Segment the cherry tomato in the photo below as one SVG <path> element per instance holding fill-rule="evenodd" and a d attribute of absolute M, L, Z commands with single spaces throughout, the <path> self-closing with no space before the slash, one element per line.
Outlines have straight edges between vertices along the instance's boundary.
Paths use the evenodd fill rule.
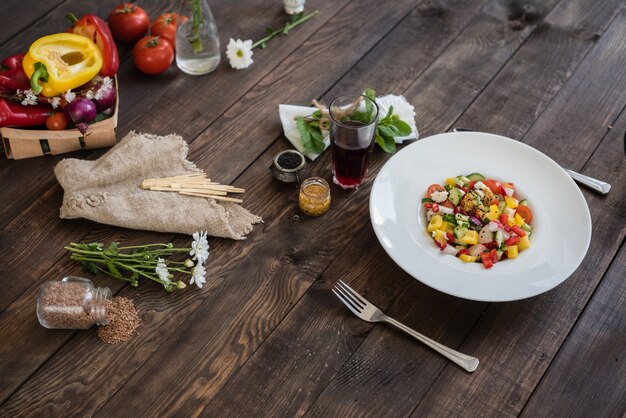
<path fill-rule="evenodd" d="M 438 192 L 445 191 L 445 188 L 442 186 L 438 184 L 433 184 L 428 187 L 426 195 L 427 197 L 431 197 L 431 194 L 434 192 Z"/>
<path fill-rule="evenodd" d="M 531 221 L 532 223 L 533 215 L 531 209 L 528 207 L 523 205 L 519 205 L 516 209 L 516 213 L 518 213 L 524 220 L 528 225 Z"/>
<path fill-rule="evenodd" d="M 156 36 L 147 36 L 138 41 L 133 50 L 133 54 L 136 66 L 141 71 L 147 74 L 160 74 L 164 72 L 168 69 L 174 58 L 174 52 L 173 48 L 169 42 L 163 38 Z"/>
<path fill-rule="evenodd" d="M 65 130 L 68 125 L 68 120 L 66 116 L 63 112 L 53 112 L 48 117 L 46 121 L 46 126 L 48 130 Z"/>
<path fill-rule="evenodd" d="M 157 18 L 153 23 L 150 29 L 151 35 L 160 36 L 167 40 L 171 44 L 174 49 L 175 47 L 175 40 L 176 34 L 177 24 L 186 22 L 189 19 L 185 16 L 181 16 L 175 13 L 166 13 L 157 17 Z"/>
<path fill-rule="evenodd" d="M 490 179 L 486 179 L 482 181 L 494 194 L 503 194 L 502 186 L 501 183 L 495 180 Z"/>
<path fill-rule="evenodd" d="M 115 7 L 109 17 L 108 24 L 114 38 L 119 41 L 126 42 L 134 42 L 141 38 L 148 30 L 150 24 L 148 14 L 140 7 L 131 3 L 124 3 Z"/>

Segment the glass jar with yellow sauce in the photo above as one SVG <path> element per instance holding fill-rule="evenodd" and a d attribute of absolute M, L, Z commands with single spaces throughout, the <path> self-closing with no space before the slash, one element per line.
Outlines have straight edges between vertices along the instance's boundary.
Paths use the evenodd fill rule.
<path fill-rule="evenodd" d="M 304 214 L 311 216 L 320 216 L 326 213 L 330 207 L 331 199 L 329 184 L 323 179 L 318 177 L 312 177 L 303 181 L 300 187 L 299 198 L 299 207 Z"/>

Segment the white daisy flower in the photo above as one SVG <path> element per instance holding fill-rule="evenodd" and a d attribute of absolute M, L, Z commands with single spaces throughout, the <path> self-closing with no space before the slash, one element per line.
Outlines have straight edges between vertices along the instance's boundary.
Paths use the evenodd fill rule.
<path fill-rule="evenodd" d="M 193 257 L 193 259 L 198 261 L 198 265 L 203 264 L 207 261 L 209 254 L 209 246 L 207 238 L 207 231 L 198 231 L 192 234 L 193 240 L 191 246 L 191 250 L 189 254 Z"/>
<path fill-rule="evenodd" d="M 252 40 L 243 41 L 239 39 L 235 40 L 231 38 L 227 46 L 226 54 L 229 60 L 231 67 L 237 69 L 244 69 L 250 66 L 253 62 L 252 55 L 253 55 L 252 46 Z"/>
<path fill-rule="evenodd" d="M 37 103 L 37 97 L 32 90 L 33 89 L 29 89 L 22 92 L 25 96 L 21 103 L 23 106 L 32 105 L 36 105 Z"/>
<path fill-rule="evenodd" d="M 61 102 L 61 98 L 59 97 L 53 97 L 47 100 L 49 102 L 53 109 L 57 109 L 60 106 Z"/>
<path fill-rule="evenodd" d="M 158 258 L 157 261 L 157 265 L 155 269 L 155 271 L 159 277 L 164 283 L 165 285 L 170 283 L 169 272 L 166 265 L 165 260 L 162 258 Z"/>
<path fill-rule="evenodd" d="M 85 97 L 88 99 L 93 100 L 96 96 L 93 91 L 93 90 L 89 89 L 85 94 Z"/>
<path fill-rule="evenodd" d="M 192 277 L 190 281 L 190 285 L 195 283 L 199 288 L 202 288 L 204 283 L 206 283 L 206 277 L 205 279 L 206 271 L 203 265 L 199 264 L 193 269 L 192 273 Z"/>
<path fill-rule="evenodd" d="M 68 89 L 66 93 L 64 95 L 65 100 L 69 103 L 70 103 L 76 98 L 76 94 L 69 89 Z"/>

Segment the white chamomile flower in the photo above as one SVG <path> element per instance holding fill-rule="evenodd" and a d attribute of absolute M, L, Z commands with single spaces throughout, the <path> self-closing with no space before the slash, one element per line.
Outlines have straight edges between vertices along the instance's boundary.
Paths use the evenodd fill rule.
<path fill-rule="evenodd" d="M 193 241 L 191 245 L 191 250 L 189 254 L 193 257 L 193 259 L 198 261 L 198 265 L 204 264 L 207 260 L 209 255 L 209 246 L 207 238 L 207 231 L 198 231 L 193 233 Z"/>
<path fill-rule="evenodd" d="M 21 103 L 23 106 L 30 105 L 36 105 L 37 103 L 37 97 L 32 90 L 33 89 L 29 89 L 22 92 L 25 96 Z"/>
<path fill-rule="evenodd" d="M 250 66 L 253 62 L 252 55 L 253 55 L 252 46 L 252 40 L 243 41 L 239 39 L 235 40 L 231 38 L 227 46 L 226 54 L 229 60 L 231 67 L 237 69 L 244 69 Z"/>
<path fill-rule="evenodd" d="M 157 265 L 155 269 L 155 271 L 159 277 L 164 283 L 164 284 L 168 284 L 170 283 L 169 274 L 165 261 L 163 258 L 158 258 L 157 261 Z"/>
<path fill-rule="evenodd" d="M 53 109 L 57 109 L 60 106 L 61 102 L 61 98 L 59 97 L 53 97 L 49 99 L 48 100 Z"/>
<path fill-rule="evenodd" d="M 70 90 L 68 89 L 66 93 L 64 95 L 65 100 L 69 103 L 70 103 L 76 98 L 76 94 Z"/>
<path fill-rule="evenodd" d="M 192 272 L 192 277 L 190 281 L 190 285 L 195 283 L 198 287 L 198 288 L 202 288 L 204 283 L 206 283 L 206 277 L 205 279 L 206 271 L 203 265 L 199 264 L 194 267 L 194 268 Z"/>
<path fill-rule="evenodd" d="M 89 89 L 85 94 L 85 97 L 88 99 L 92 100 L 96 97 L 93 91 L 93 90 Z"/>

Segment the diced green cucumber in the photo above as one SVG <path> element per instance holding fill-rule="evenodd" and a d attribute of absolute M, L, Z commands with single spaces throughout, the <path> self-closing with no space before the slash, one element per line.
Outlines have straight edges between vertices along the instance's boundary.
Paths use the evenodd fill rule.
<path fill-rule="evenodd" d="M 523 229 L 523 230 L 529 233 L 532 233 L 533 228 L 529 225 L 525 223 L 520 227 Z"/>
<path fill-rule="evenodd" d="M 469 183 L 470 181 L 470 179 L 465 176 L 461 175 L 462 176 L 457 176 L 457 179 L 461 182 L 461 186 Z"/>
<path fill-rule="evenodd" d="M 522 199 L 524 200 L 519 201 L 519 205 L 527 206 L 528 208 L 528 200 L 526 199 Z"/>
<path fill-rule="evenodd" d="M 433 203 L 434 201 L 430 198 L 422 198 L 422 204 L 427 203 Z"/>
<path fill-rule="evenodd" d="M 467 232 L 467 228 L 465 227 L 457 226 L 453 229 L 453 233 L 456 239 L 460 239 L 464 237 L 465 236 Z"/>
<path fill-rule="evenodd" d="M 497 243 L 498 247 L 501 247 L 505 240 L 504 233 L 503 235 L 502 231 L 498 230 L 495 234 L 495 240 Z"/>
<path fill-rule="evenodd" d="M 481 181 L 485 179 L 485 178 L 486 177 L 479 173 L 472 173 L 467 176 L 467 178 L 470 180 L 477 181 Z"/>
<path fill-rule="evenodd" d="M 498 210 L 501 215 L 506 207 L 506 202 L 504 200 L 500 200 L 498 203 Z"/>
<path fill-rule="evenodd" d="M 459 205 L 463 196 L 463 194 L 461 190 L 455 187 L 449 191 L 449 197 L 450 202 L 454 204 L 455 206 Z"/>
<path fill-rule="evenodd" d="M 469 217 L 460 213 L 458 213 L 455 215 L 456 223 L 458 226 L 468 228 L 469 226 Z"/>
<path fill-rule="evenodd" d="M 443 217 L 443 221 L 448 222 L 454 225 L 456 225 L 456 220 L 454 215 L 448 214 L 444 214 Z"/>

